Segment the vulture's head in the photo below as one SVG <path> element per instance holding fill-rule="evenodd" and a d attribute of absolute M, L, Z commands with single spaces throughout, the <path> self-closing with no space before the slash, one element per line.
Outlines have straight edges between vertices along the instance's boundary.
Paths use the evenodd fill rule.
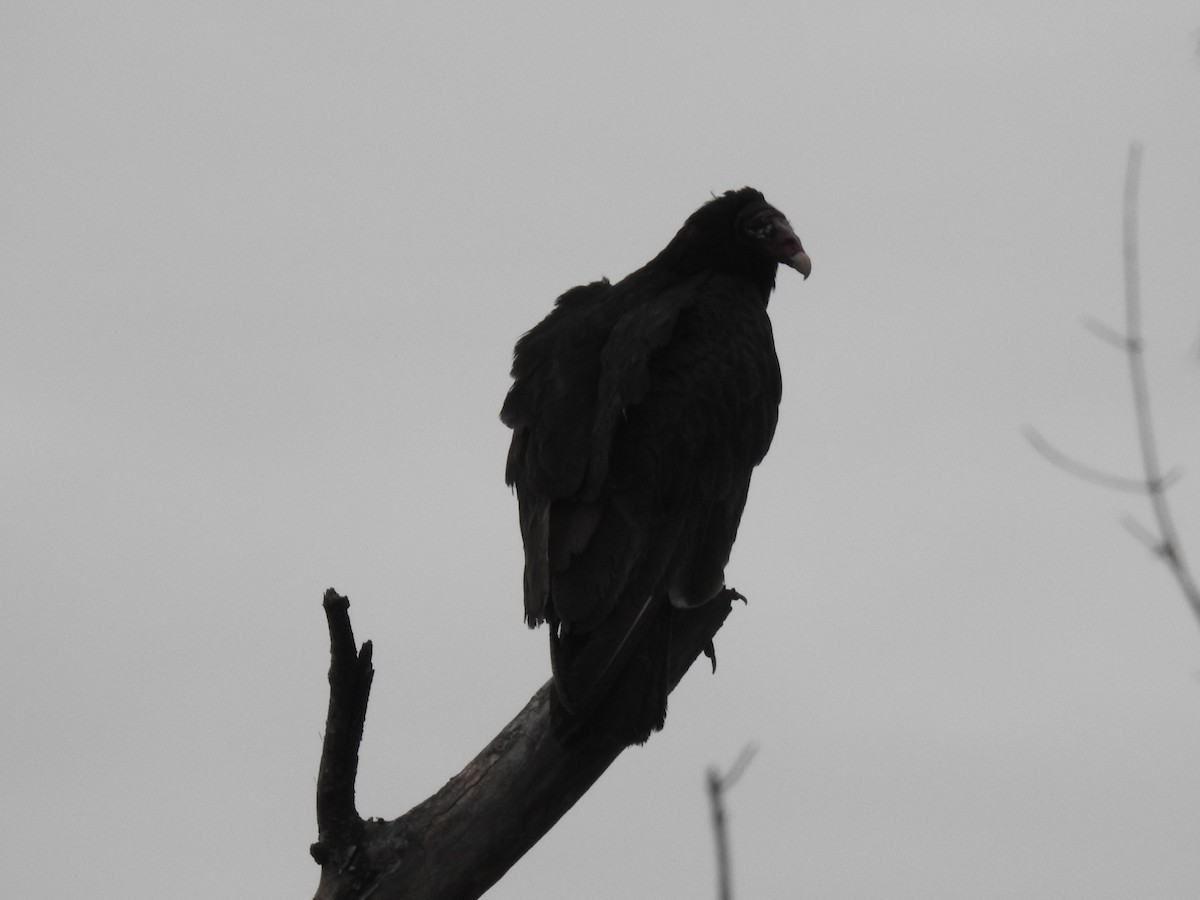
<path fill-rule="evenodd" d="M 678 270 L 713 268 L 766 281 L 768 289 L 773 285 L 777 265 L 781 263 L 797 270 L 806 279 L 811 271 L 811 261 L 785 215 L 767 202 L 762 193 L 747 187 L 714 198 L 691 215 L 659 258 Z"/>

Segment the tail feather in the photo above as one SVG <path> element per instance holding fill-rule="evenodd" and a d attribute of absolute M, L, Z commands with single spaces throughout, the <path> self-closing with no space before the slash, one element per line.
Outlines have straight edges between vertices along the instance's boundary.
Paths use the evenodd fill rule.
<path fill-rule="evenodd" d="M 663 594 L 649 597 L 620 623 L 606 623 L 606 627 L 584 635 L 560 634 L 551 628 L 551 655 L 556 691 L 555 729 L 561 739 L 575 740 L 586 735 L 619 740 L 625 743 L 641 743 L 664 725 L 669 684 L 669 652 L 672 620 L 675 612 Z"/>

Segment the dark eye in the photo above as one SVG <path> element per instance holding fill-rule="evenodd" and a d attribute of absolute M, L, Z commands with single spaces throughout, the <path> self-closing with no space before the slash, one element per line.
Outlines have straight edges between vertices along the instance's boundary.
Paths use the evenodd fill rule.
<path fill-rule="evenodd" d="M 747 227 L 747 233 L 752 237 L 759 240 L 764 240 L 771 237 L 775 229 L 775 224 L 773 218 L 769 217 L 762 217 L 752 220 Z"/>

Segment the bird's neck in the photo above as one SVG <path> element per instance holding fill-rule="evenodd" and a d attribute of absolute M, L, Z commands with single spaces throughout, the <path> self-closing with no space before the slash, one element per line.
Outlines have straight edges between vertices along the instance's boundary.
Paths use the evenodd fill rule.
<path fill-rule="evenodd" d="M 723 242 L 705 242 L 685 231 L 679 235 L 642 269 L 670 272 L 670 281 L 683 280 L 707 273 L 723 275 L 748 281 L 757 288 L 756 293 L 765 307 L 774 288 L 778 264 L 770 259 L 749 258 L 743 253 L 739 253 Z"/>

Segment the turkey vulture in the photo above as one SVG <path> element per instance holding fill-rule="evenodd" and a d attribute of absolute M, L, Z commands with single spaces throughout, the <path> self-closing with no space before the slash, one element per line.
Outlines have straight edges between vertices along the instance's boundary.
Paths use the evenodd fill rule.
<path fill-rule="evenodd" d="M 528 625 L 549 624 L 556 722 L 571 731 L 594 719 L 603 734 L 638 743 L 663 726 L 666 710 L 668 651 L 672 618 L 715 598 L 724 588 L 724 573 L 748 493 L 752 469 L 764 458 L 776 429 L 782 382 L 767 309 L 779 262 L 808 276 L 812 264 L 785 216 L 749 187 L 714 198 L 692 214 L 665 248 L 647 264 L 613 285 L 605 279 L 566 291 L 546 317 L 516 343 L 510 388 L 500 416 L 513 431 L 505 479 L 517 494 L 525 555 L 524 600 Z"/>

